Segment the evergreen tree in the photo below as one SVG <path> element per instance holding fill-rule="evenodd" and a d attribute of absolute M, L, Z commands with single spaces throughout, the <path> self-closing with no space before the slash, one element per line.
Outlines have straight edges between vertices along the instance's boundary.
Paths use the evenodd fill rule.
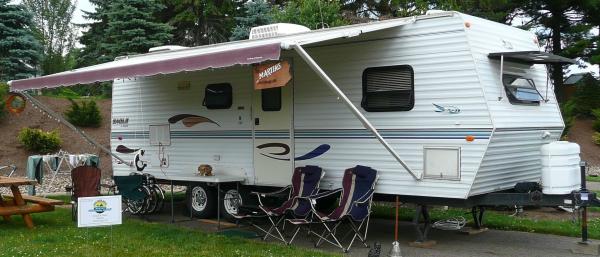
<path fill-rule="evenodd" d="M 36 74 L 35 68 L 40 58 L 40 53 L 41 47 L 39 43 L 33 35 L 31 29 L 33 25 L 32 20 L 32 14 L 27 11 L 22 5 L 17 5 L 9 4 L 10 0 L 0 0 L 0 81 L 26 78 Z"/>
<path fill-rule="evenodd" d="M 515 2 L 520 3 L 519 10 L 523 16 L 530 20 L 522 27 L 526 29 L 538 27 L 538 37 L 541 43 L 547 47 L 553 54 L 562 55 L 573 58 L 582 55 L 570 48 L 577 41 L 583 38 L 588 29 L 584 29 L 585 25 L 583 22 L 583 6 L 587 0 L 575 0 L 571 1 L 555 0 L 520 0 Z M 551 67 L 551 76 L 553 81 L 555 93 L 559 102 L 564 101 L 564 89 L 563 84 L 564 78 L 563 65 L 554 63 Z"/>
<path fill-rule="evenodd" d="M 161 21 L 166 22 L 174 27 L 172 43 L 185 46 L 194 46 L 218 43 L 228 41 L 235 23 L 233 17 L 239 16 L 238 14 L 242 1 L 228 0 L 161 0 L 167 7 L 160 13 Z"/>
<path fill-rule="evenodd" d="M 111 1 L 109 0 L 89 0 L 95 7 L 95 11 L 92 12 L 84 11 L 84 17 L 92 23 L 82 24 L 80 26 L 88 29 L 84 31 L 79 39 L 80 44 L 84 45 L 77 55 L 76 62 L 76 67 L 83 67 L 105 62 L 112 61 L 109 53 L 106 48 L 102 48 L 102 43 L 106 41 L 106 31 L 108 27 L 108 13 Z"/>
<path fill-rule="evenodd" d="M 155 14 L 165 6 L 155 1 L 135 0 L 117 0 L 111 2 L 107 15 L 108 21 L 104 36 L 102 47 L 106 49 L 107 55 L 111 60 L 116 57 L 122 55 L 142 53 L 146 53 L 149 48 L 163 45 L 171 39 L 171 35 L 172 27 L 166 24 L 158 22 Z"/>
<path fill-rule="evenodd" d="M 235 17 L 237 25 L 232 32 L 232 36 L 229 39 L 233 41 L 238 40 L 248 39 L 250 30 L 253 27 L 264 25 L 272 23 L 271 11 L 271 7 L 269 3 L 264 0 L 258 0 L 254 1 L 249 1 L 244 4 L 245 10 L 245 15 L 241 17 Z"/>
<path fill-rule="evenodd" d="M 273 17 L 275 21 L 302 25 L 311 29 L 315 29 L 340 26 L 350 23 L 341 16 L 341 6 L 338 1 L 326 0 L 292 0 L 280 8 L 275 10 L 273 13 Z"/>

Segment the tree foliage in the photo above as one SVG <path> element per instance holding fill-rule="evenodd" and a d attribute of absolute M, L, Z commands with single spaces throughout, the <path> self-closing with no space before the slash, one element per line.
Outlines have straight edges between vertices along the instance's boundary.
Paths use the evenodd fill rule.
<path fill-rule="evenodd" d="M 171 33 L 172 27 L 166 24 L 159 22 L 155 15 L 159 11 L 165 7 L 156 1 L 136 0 L 116 0 L 111 3 L 107 14 L 108 22 L 105 32 L 105 40 L 102 46 L 106 48 L 108 57 L 112 59 L 118 56 L 131 54 L 146 53 L 149 48 L 163 45 L 171 39 L 172 35 Z"/>
<path fill-rule="evenodd" d="M 108 14 L 111 1 L 109 0 L 88 0 L 95 6 L 95 10 L 92 12 L 84 11 L 84 16 L 90 23 L 78 25 L 84 29 L 79 39 L 80 44 L 85 46 L 78 52 L 76 60 L 76 67 L 83 67 L 105 62 L 112 61 L 110 54 L 106 48 L 101 46 L 106 40 L 108 35 L 107 35 L 106 31 L 108 27 L 108 23 L 109 19 Z"/>
<path fill-rule="evenodd" d="M 274 10 L 273 15 L 273 19 L 278 22 L 292 23 L 305 26 L 311 29 L 315 29 L 340 26 L 348 24 L 350 23 L 341 16 L 341 6 L 338 1 L 328 0 L 292 0 Z"/>
<path fill-rule="evenodd" d="M 34 29 L 36 35 L 43 46 L 43 59 L 41 63 L 41 69 L 44 75 L 55 73 L 70 69 L 68 59 L 66 56 L 74 46 L 76 41 L 76 31 L 72 19 L 76 3 L 69 0 L 22 0 L 23 4 L 33 13 Z"/>
<path fill-rule="evenodd" d="M 25 9 L 23 5 L 19 5 L 9 4 L 9 0 L 0 0 L 0 81 L 26 78 L 36 74 L 35 66 L 39 63 L 40 57 L 41 46 L 33 34 L 32 29 L 33 23 L 32 14 Z"/>
<path fill-rule="evenodd" d="M 271 15 L 271 5 L 264 0 L 257 0 L 255 1 L 249 1 L 244 4 L 244 15 L 240 17 L 235 17 L 236 25 L 232 32 L 231 38 L 229 39 L 233 41 L 238 40 L 248 39 L 250 30 L 253 27 L 271 24 L 273 19 Z"/>
<path fill-rule="evenodd" d="M 173 32 L 174 36 L 171 42 L 174 44 L 186 46 L 194 46 L 218 43 L 228 41 L 235 23 L 233 17 L 236 17 L 241 1 L 227 0 L 220 0 L 216 1 L 208 0 L 162 0 L 162 3 L 168 7 L 160 13 L 161 20 L 171 25 L 175 28 Z"/>

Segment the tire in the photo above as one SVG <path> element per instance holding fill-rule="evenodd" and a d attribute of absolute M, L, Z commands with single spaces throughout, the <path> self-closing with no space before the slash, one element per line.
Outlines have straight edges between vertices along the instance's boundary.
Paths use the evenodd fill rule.
<path fill-rule="evenodd" d="M 204 184 L 200 184 L 189 187 L 186 192 L 186 202 L 188 210 L 191 210 L 192 215 L 198 218 L 211 218 L 216 216 L 217 208 L 217 196 L 215 188 L 208 186 Z"/>
<path fill-rule="evenodd" d="M 160 213 L 162 210 L 164 206 L 164 191 L 158 185 L 154 184 L 153 186 L 153 190 L 156 196 L 157 202 L 157 203 L 152 213 Z"/>
<path fill-rule="evenodd" d="M 232 216 L 238 213 L 239 209 L 238 208 L 246 202 L 244 198 L 241 193 L 234 188 L 229 189 L 225 189 L 221 197 L 221 216 L 228 221 L 233 222 L 238 220 Z"/>

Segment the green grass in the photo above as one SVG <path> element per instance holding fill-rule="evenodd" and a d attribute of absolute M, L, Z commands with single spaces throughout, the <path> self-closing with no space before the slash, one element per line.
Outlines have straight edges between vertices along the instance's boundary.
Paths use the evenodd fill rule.
<path fill-rule="evenodd" d="M 489 228 L 503 230 L 519 231 L 559 235 L 576 237 L 580 237 L 580 224 L 569 221 L 557 220 L 538 220 L 525 217 L 517 217 L 506 215 L 508 214 L 488 210 L 485 212 L 484 221 L 484 226 Z M 445 211 L 441 209 L 433 208 L 429 210 L 431 217 L 434 221 L 461 216 L 465 217 L 470 224 L 473 224 L 472 217 L 468 210 L 462 209 L 451 208 Z M 395 209 L 389 206 L 374 205 L 373 210 L 373 216 L 379 218 L 395 218 Z M 589 219 L 588 225 L 589 237 L 595 239 L 600 239 L 600 218 Z M 412 221 L 414 214 L 414 209 L 406 208 L 400 208 L 399 215 L 399 219 L 405 221 Z"/>
<path fill-rule="evenodd" d="M 95 228 L 77 228 L 75 223 L 71 221 L 70 209 L 58 208 L 53 212 L 32 214 L 36 227 L 32 230 L 28 230 L 19 216 L 14 216 L 11 222 L 0 221 L 0 256 L 170 256 L 341 256 L 333 253 L 325 253 L 312 250 L 278 244 L 206 233 L 198 230 L 183 228 L 168 224 L 149 223 L 135 219 L 124 218 L 123 224 L 111 227 Z"/>
<path fill-rule="evenodd" d="M 600 176 L 586 176 L 586 181 L 593 182 L 600 182 Z"/>

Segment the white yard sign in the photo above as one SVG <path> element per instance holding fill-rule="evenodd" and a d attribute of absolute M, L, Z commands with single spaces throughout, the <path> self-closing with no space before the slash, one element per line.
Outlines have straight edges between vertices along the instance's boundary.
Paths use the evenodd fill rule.
<path fill-rule="evenodd" d="M 78 227 L 91 227 L 115 225 L 122 224 L 122 220 L 121 195 L 116 195 L 114 196 L 82 197 L 78 198 Z"/>

